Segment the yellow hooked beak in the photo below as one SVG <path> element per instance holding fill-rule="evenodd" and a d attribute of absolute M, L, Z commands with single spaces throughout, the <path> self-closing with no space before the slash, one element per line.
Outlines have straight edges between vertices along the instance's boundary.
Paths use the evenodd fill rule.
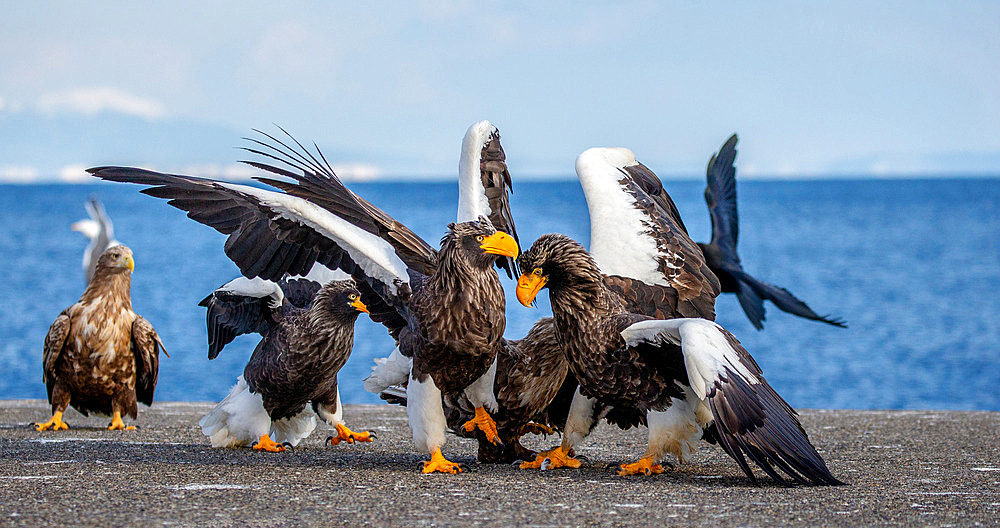
<path fill-rule="evenodd" d="M 499 231 L 489 236 L 484 237 L 481 241 L 480 248 L 487 253 L 496 254 L 514 258 L 518 257 L 519 249 L 517 242 L 509 234 Z"/>
<path fill-rule="evenodd" d="M 539 291 L 544 287 L 547 282 L 547 278 L 539 274 L 530 273 L 532 274 L 523 274 L 519 277 L 516 292 L 516 296 L 520 303 L 526 307 L 530 307 Z"/>
<path fill-rule="evenodd" d="M 131 271 L 129 272 L 134 272 L 134 266 L 135 268 L 134 261 L 132 255 L 127 255 L 125 256 L 124 265 Z"/>
<path fill-rule="evenodd" d="M 369 310 L 368 310 L 366 305 L 358 298 L 349 303 L 350 306 L 361 312 L 370 314 Z"/>

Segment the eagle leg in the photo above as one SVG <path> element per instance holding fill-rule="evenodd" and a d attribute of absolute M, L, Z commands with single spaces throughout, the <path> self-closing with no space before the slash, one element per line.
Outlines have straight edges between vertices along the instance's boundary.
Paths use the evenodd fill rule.
<path fill-rule="evenodd" d="M 45 431 L 51 429 L 52 431 L 63 430 L 69 430 L 69 425 L 62 421 L 63 411 L 55 411 L 52 417 L 47 422 L 34 424 L 37 431 Z"/>
<path fill-rule="evenodd" d="M 114 411 L 113 413 L 112 422 L 108 425 L 108 430 L 133 430 L 137 428 L 134 426 L 125 426 L 120 411 Z"/>
<path fill-rule="evenodd" d="M 463 428 L 466 432 L 470 432 L 477 428 L 483 431 L 489 441 L 500 446 L 502 442 L 499 436 L 496 424 L 484 407 L 475 407 L 475 417 L 464 424 Z"/>
<path fill-rule="evenodd" d="M 338 433 L 338 436 L 330 436 L 326 439 L 326 443 L 332 446 L 337 446 L 340 442 L 345 441 L 348 443 L 361 442 L 371 442 L 377 437 L 373 431 L 357 432 L 350 430 L 347 426 L 338 423 L 335 427 Z"/>
<path fill-rule="evenodd" d="M 564 450 L 562 446 L 558 446 L 551 449 L 538 453 L 534 461 L 520 463 L 520 469 L 540 469 L 544 470 L 562 468 L 566 467 L 571 468 L 578 468 L 582 465 L 580 460 L 572 457 L 569 450 Z"/>
<path fill-rule="evenodd" d="M 455 474 L 456 473 L 460 473 L 464 470 L 461 465 L 451 462 L 444 458 L 439 448 L 433 450 L 430 461 L 425 461 L 423 464 L 422 472 L 427 473 L 438 472 Z"/>
<path fill-rule="evenodd" d="M 255 450 L 261 450 L 271 452 L 283 452 L 287 449 L 284 445 L 276 443 L 266 434 L 261 436 L 259 440 L 253 444 L 252 448 Z"/>
<path fill-rule="evenodd" d="M 655 463 L 653 459 L 648 457 L 644 457 L 634 463 L 630 464 L 621 464 L 618 475 L 622 476 L 629 475 L 641 474 L 649 476 L 649 475 L 663 473 L 664 469 L 662 465 Z"/>

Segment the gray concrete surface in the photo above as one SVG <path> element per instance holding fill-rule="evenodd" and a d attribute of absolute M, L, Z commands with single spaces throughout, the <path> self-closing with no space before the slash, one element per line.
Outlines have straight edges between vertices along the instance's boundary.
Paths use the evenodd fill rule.
<path fill-rule="evenodd" d="M 324 424 L 295 451 L 281 454 L 260 453 L 245 449 L 211 449 L 195 423 L 211 406 L 203 403 L 156 403 L 152 409 L 141 407 L 136 431 L 104 431 L 107 420 L 68 412 L 69 431 L 36 433 L 29 424 L 50 417 L 44 401 L 0 401 L 0 526 L 328 526 L 345 523 L 361 526 L 869 526 L 987 526 L 1000 524 L 1000 413 L 920 411 L 801 411 L 803 424 L 834 474 L 850 485 L 836 488 L 782 488 L 770 483 L 754 488 L 719 447 L 704 444 L 691 462 L 656 477 L 617 477 L 605 465 L 633 460 L 644 452 L 645 429 L 622 431 L 603 424 L 581 450 L 594 464 L 579 470 L 523 471 L 513 467 L 476 465 L 473 442 L 451 436 L 444 451 L 447 457 L 470 465 L 471 472 L 459 475 L 422 475 L 417 469 L 422 456 L 414 453 L 403 409 L 389 406 L 346 406 L 346 417 L 355 429 L 374 429 L 379 435 L 375 443 L 324 447 L 329 431 Z M 556 438 L 528 437 L 536 449 L 556 443 Z"/>

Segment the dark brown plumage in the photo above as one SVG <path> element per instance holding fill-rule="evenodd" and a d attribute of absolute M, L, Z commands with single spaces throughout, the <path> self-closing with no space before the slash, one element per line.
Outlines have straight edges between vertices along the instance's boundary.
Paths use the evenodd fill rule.
<path fill-rule="evenodd" d="M 639 462 L 622 466 L 622 474 L 663 471 L 656 463 L 666 451 L 682 459 L 706 426 L 713 422 L 721 444 L 751 479 L 756 479 L 745 462 L 744 454 L 778 482 L 786 483 L 775 468 L 802 484 L 838 484 L 808 440 L 789 405 L 768 386 L 754 361 L 730 333 L 705 319 L 693 318 L 659 321 L 627 311 L 618 296 L 604 286 L 603 277 L 592 258 L 581 245 L 562 235 L 543 235 L 518 259 L 523 272 L 518 285 L 518 299 L 527 306 L 542 287 L 549 288 L 557 335 L 579 386 L 580 395 L 612 408 L 621 427 L 642 423 L 650 426 L 650 449 Z M 561 457 L 572 447 L 565 439 L 573 434 L 566 432 Z"/>
<path fill-rule="evenodd" d="M 481 431 L 465 432 L 461 427 L 473 417 L 474 409 L 466 396 L 460 394 L 445 398 L 445 410 L 449 427 L 459 435 L 476 437 L 479 441 L 478 460 L 484 463 L 508 463 L 518 460 L 532 460 L 536 453 L 524 447 L 520 442 L 520 437 L 527 433 L 550 434 L 563 429 L 571 400 L 577 384 L 568 367 L 568 362 L 555 335 L 555 326 L 552 318 L 543 318 L 534 324 L 525 337 L 519 340 L 504 340 L 502 349 L 499 353 L 494 389 L 499 409 L 493 414 L 502 444 L 497 444 L 489 441 Z M 406 403 L 390 397 L 390 402 Z"/>
<path fill-rule="evenodd" d="M 272 285 L 271 295 L 249 293 L 248 279 L 237 279 L 214 292 L 199 303 L 206 308 L 209 339 L 209 358 L 213 358 L 237 335 L 254 332 L 262 336 L 245 368 L 243 377 L 250 392 L 259 396 L 271 422 L 297 417 L 311 403 L 313 410 L 337 429 L 343 439 L 368 441 L 368 433 L 357 433 L 357 438 L 334 416 L 340 414 L 337 374 L 346 362 L 353 348 L 355 322 L 360 314 L 367 311 L 353 280 L 332 281 L 324 285 L 304 279 L 283 280 Z M 259 440 L 263 445 L 272 447 L 267 428 L 248 437 L 239 438 L 233 431 L 248 429 L 251 417 L 220 410 L 229 414 L 211 420 L 214 410 L 203 422 L 203 431 L 213 439 L 213 445 L 240 445 Z M 228 434 L 217 434 L 224 427 L 228 428 Z M 292 435 L 297 443 L 299 435 Z"/>
<path fill-rule="evenodd" d="M 118 245 L 107 249 L 98 259 L 94 276 L 79 301 L 62 312 L 52 324 L 45 339 L 43 358 L 44 380 L 54 416 L 48 422 L 37 424 L 37 430 L 68 428 L 61 418 L 69 404 L 86 416 L 92 412 L 113 417 L 109 429 L 125 429 L 121 415 L 137 418 L 137 401 L 151 406 L 158 375 L 159 351 L 165 349 L 151 324 L 132 310 L 130 294 L 130 281 L 134 263 L 131 249 Z"/>

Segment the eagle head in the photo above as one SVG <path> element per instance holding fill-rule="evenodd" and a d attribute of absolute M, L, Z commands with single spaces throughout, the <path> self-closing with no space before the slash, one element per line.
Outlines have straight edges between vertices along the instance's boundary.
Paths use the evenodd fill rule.
<path fill-rule="evenodd" d="M 353 322 L 362 312 L 370 313 L 367 307 L 361 300 L 360 292 L 352 279 L 337 281 L 332 281 L 323 286 L 317 295 L 315 303 L 323 306 L 336 317 Z"/>
<path fill-rule="evenodd" d="M 121 245 L 117 245 L 109 248 L 100 256 L 97 262 L 96 270 L 105 270 L 109 272 L 118 273 L 126 271 L 130 273 L 134 270 L 134 264 L 133 253 L 128 247 Z"/>
<path fill-rule="evenodd" d="M 516 291 L 517 298 L 524 305 L 530 307 L 535 297 L 542 288 L 548 287 L 554 290 L 601 281 L 601 274 L 593 259 L 582 245 L 563 234 L 546 234 L 538 238 L 531 247 L 518 258 L 518 263 L 522 271 Z"/>
<path fill-rule="evenodd" d="M 448 226 L 449 231 L 442 240 L 442 249 L 450 247 L 461 251 L 476 267 L 485 268 L 491 267 L 500 255 L 515 258 L 519 253 L 519 248 L 515 239 L 507 233 L 495 229 L 489 219 L 484 216 L 480 216 L 476 221 L 453 223 Z"/>

